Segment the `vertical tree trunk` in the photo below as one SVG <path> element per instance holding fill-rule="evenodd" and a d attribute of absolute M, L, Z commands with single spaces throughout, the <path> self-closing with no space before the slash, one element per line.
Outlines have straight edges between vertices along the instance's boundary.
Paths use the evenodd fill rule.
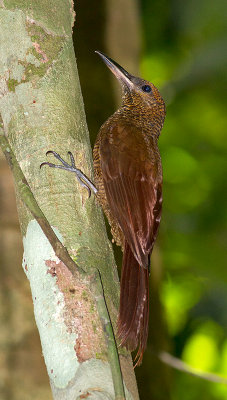
<path fill-rule="evenodd" d="M 39 166 L 45 159 L 45 151 L 53 149 L 66 158 L 68 149 L 74 154 L 77 166 L 92 178 L 91 153 L 71 36 L 74 14 L 71 1 L 66 0 L 36 1 L 31 4 L 24 0 L 19 1 L 5 0 L 0 9 L 0 35 L 3 40 L 1 47 L 0 87 L 1 91 L 0 108 L 2 129 L 9 142 L 39 206 L 79 267 L 87 272 L 87 276 L 72 275 L 65 265 L 56 256 L 50 244 L 37 222 L 21 200 L 21 188 L 16 185 L 18 210 L 23 238 L 24 248 L 23 266 L 31 286 L 35 316 L 40 335 L 45 360 L 54 398 L 59 399 L 72 399 L 92 393 L 93 398 L 107 398 L 114 396 L 114 392 L 105 339 L 90 277 L 96 267 L 100 271 L 109 313 L 115 327 L 118 307 L 119 286 L 117 273 L 110 244 L 107 239 L 102 214 L 93 196 L 89 200 L 86 190 L 81 188 L 72 174 L 62 171 L 44 168 L 40 171 Z M 123 349 L 121 357 L 121 365 L 126 387 L 126 397 L 136 399 L 138 396 L 130 357 Z"/>
<path fill-rule="evenodd" d="M 139 77 L 139 58 L 141 50 L 141 28 L 140 23 L 141 23 L 138 0 L 106 0 L 107 7 L 106 40 L 106 47 L 114 60 L 119 60 L 120 64 L 126 68 L 132 74 Z M 120 97 L 121 93 L 118 82 L 113 78 L 113 83 L 115 90 L 116 97 L 118 100 L 118 104 L 121 100 Z"/>

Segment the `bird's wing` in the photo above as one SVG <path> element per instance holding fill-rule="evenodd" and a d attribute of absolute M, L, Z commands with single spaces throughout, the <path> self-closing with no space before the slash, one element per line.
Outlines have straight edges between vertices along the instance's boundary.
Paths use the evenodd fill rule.
<path fill-rule="evenodd" d="M 149 256 L 153 247 L 161 217 L 162 197 L 162 179 L 159 167 L 159 155 L 157 147 L 153 150 L 145 140 L 138 128 L 123 124 L 117 124 L 110 127 L 102 136 L 100 147 L 101 168 L 106 195 L 111 212 L 118 222 L 124 234 L 126 240 L 129 244 L 134 255 L 138 262 L 141 266 L 148 267 L 149 260 Z"/>

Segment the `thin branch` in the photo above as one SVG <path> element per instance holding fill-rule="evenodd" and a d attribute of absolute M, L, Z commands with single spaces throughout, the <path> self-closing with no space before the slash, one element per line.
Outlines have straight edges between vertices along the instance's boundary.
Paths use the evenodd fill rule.
<path fill-rule="evenodd" d="M 166 352 L 159 352 L 158 357 L 162 362 L 175 369 L 186 373 L 194 376 L 198 378 L 206 380 L 212 382 L 219 383 L 227 385 L 227 378 L 211 373 L 207 373 L 199 370 L 190 366 L 184 362 Z"/>
<path fill-rule="evenodd" d="M 69 269 L 73 276 L 78 272 L 84 276 L 87 275 L 71 258 L 67 250 L 58 238 L 52 228 L 39 206 L 20 167 L 7 138 L 4 134 L 4 130 L 0 128 L 0 146 L 4 154 L 13 173 L 15 180 L 17 183 L 21 199 L 34 217 L 40 226 L 51 245 L 56 255 L 66 266 Z M 94 296 L 106 339 L 108 355 L 112 376 L 115 394 L 115 400 L 125 400 L 124 388 L 118 352 L 113 330 L 109 314 L 105 300 L 101 277 L 99 272 L 96 268 L 94 273 L 91 278 L 91 289 Z"/>
<path fill-rule="evenodd" d="M 108 357 L 110 364 L 112 375 L 114 387 L 115 395 L 115 400 L 125 400 L 125 395 L 123 382 L 117 346 L 111 322 L 108 310 L 105 299 L 103 287 L 100 272 L 96 269 L 93 276 L 91 280 L 91 289 L 94 295 L 96 302 L 98 311 L 105 335 L 106 342 L 108 351 Z"/>

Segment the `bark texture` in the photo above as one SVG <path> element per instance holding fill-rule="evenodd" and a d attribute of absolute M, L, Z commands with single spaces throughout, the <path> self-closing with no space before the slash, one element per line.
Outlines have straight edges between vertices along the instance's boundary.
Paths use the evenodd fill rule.
<path fill-rule="evenodd" d="M 17 1 L 7 0 L 1 3 L 0 14 L 1 58 L 0 73 L 0 108 L 2 129 L 6 135 L 29 185 L 39 205 L 60 239 L 66 247 L 76 263 L 88 273 L 88 277 L 75 279 L 65 266 L 55 255 L 52 248 L 39 226 L 21 200 L 17 191 L 17 203 L 24 245 L 23 268 L 30 281 L 36 321 L 38 326 L 45 360 L 53 394 L 55 399 L 73 399 L 89 393 L 94 398 L 112 398 L 114 393 L 104 336 L 89 277 L 95 267 L 100 271 L 109 312 L 114 325 L 117 317 L 119 290 L 118 277 L 110 244 L 107 239 L 101 210 L 96 205 L 94 197 L 88 199 L 86 190 L 81 188 L 72 174 L 62 171 L 44 168 L 40 171 L 39 166 L 45 159 L 46 150 L 54 149 L 66 159 L 68 149 L 74 154 L 77 166 L 92 178 L 92 167 L 90 145 L 71 36 L 74 14 L 72 2 L 66 0 L 36 1 L 31 3 L 25 0 Z M 125 379 L 127 398 L 138 398 L 130 357 L 123 351 L 121 358 L 123 375 Z"/>

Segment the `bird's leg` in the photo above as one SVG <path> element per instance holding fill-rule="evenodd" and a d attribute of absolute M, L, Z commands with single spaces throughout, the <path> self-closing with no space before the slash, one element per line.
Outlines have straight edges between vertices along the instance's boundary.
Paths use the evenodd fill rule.
<path fill-rule="evenodd" d="M 53 151 L 48 151 L 45 155 L 52 154 L 53 154 L 56 159 L 60 161 L 63 165 L 58 165 L 48 162 L 43 162 L 40 166 L 40 168 L 45 165 L 47 165 L 50 167 L 62 169 L 75 173 L 78 180 L 80 184 L 88 190 L 89 196 L 90 198 L 91 194 L 92 190 L 96 195 L 98 190 L 97 189 L 94 185 L 86 176 L 86 175 L 81 172 L 75 165 L 75 161 L 73 156 L 71 152 L 69 151 L 68 153 L 70 157 L 71 161 L 71 165 L 63 160 L 59 154 L 57 152 Z"/>

